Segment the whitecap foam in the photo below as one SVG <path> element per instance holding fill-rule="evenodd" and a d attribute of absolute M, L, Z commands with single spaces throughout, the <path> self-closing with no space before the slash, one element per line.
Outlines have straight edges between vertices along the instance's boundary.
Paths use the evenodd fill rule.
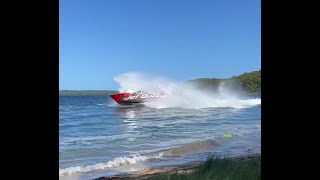
<path fill-rule="evenodd" d="M 102 170 L 108 168 L 118 167 L 120 166 L 131 165 L 151 159 L 156 158 L 160 158 L 163 156 L 163 152 L 152 156 L 146 156 L 134 155 L 131 157 L 125 157 L 127 156 L 122 157 L 118 157 L 110 161 L 103 163 L 99 163 L 91 165 L 83 166 L 68 167 L 68 168 L 59 169 L 59 176 L 71 175 L 79 173 L 84 173 L 93 171 Z"/>
<path fill-rule="evenodd" d="M 257 98 L 253 99 L 241 100 L 241 101 L 244 105 L 253 106 L 257 105 L 261 105 L 261 99 L 260 98 Z"/>

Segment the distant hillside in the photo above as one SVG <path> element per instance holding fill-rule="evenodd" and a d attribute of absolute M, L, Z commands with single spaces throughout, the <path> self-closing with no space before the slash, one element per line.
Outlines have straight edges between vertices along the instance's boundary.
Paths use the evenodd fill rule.
<path fill-rule="evenodd" d="M 232 88 L 233 89 L 240 89 L 250 94 L 261 94 L 261 70 L 257 70 L 259 71 L 255 71 L 244 73 L 238 76 L 234 76 L 230 78 L 219 79 L 217 78 L 201 78 L 187 81 L 187 84 L 188 83 L 192 84 L 201 89 L 205 89 L 214 90 L 218 88 L 219 84 L 223 83 L 227 86 Z M 59 96 L 68 96 L 101 95 L 107 95 L 112 94 L 117 92 L 119 91 L 111 90 L 60 90 L 59 92 Z"/>
<path fill-rule="evenodd" d="M 59 96 L 79 96 L 94 95 L 92 96 L 101 95 L 107 95 L 112 94 L 117 92 L 119 91 L 111 90 L 60 90 L 59 92 Z"/>
<path fill-rule="evenodd" d="M 244 73 L 238 76 L 234 76 L 230 78 L 219 79 L 217 78 L 201 78 L 193 80 L 188 81 L 187 83 L 190 83 L 202 89 L 217 89 L 219 85 L 219 84 L 223 83 L 228 86 L 236 89 L 240 89 L 244 90 L 249 93 L 254 94 L 261 94 L 261 70 L 257 70 L 259 71 L 255 71 Z"/>

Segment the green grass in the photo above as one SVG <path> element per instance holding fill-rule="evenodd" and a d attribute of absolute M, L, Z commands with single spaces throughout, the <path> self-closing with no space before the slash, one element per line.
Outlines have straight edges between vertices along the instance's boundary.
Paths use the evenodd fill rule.
<path fill-rule="evenodd" d="M 147 179 L 152 180 L 261 180 L 261 157 L 257 158 L 244 160 L 230 159 L 218 159 L 213 156 L 209 156 L 206 162 L 198 166 L 192 173 L 186 174 L 157 174 Z"/>

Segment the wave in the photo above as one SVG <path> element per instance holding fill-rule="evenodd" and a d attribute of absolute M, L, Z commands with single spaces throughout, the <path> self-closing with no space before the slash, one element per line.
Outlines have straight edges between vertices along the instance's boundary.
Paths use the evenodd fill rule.
<path fill-rule="evenodd" d="M 159 154 L 152 156 L 146 156 L 134 155 L 131 157 L 118 157 L 110 161 L 103 163 L 99 163 L 91 165 L 83 166 L 68 167 L 68 168 L 59 169 L 59 176 L 71 175 L 79 173 L 89 172 L 91 171 L 102 170 L 108 168 L 118 167 L 120 166 L 136 164 L 147 160 L 157 158 L 161 158 L 163 155 L 163 153 L 159 153 Z"/>
<path fill-rule="evenodd" d="M 59 176 L 74 175 L 74 174 L 83 173 L 111 168 L 129 165 L 132 165 L 140 163 L 148 160 L 162 158 L 162 157 L 179 156 L 197 152 L 208 148 L 213 146 L 217 146 L 221 144 L 221 142 L 216 140 L 199 140 L 189 143 L 185 144 L 175 147 L 164 149 L 157 150 L 155 151 L 140 155 L 140 154 L 130 156 L 118 157 L 110 161 L 108 161 L 103 163 L 101 162 L 96 164 L 83 166 L 77 166 L 60 169 L 59 170 Z"/>
<path fill-rule="evenodd" d="M 111 135 L 107 136 L 95 136 L 79 137 L 67 137 L 60 139 L 59 143 L 61 144 L 78 143 L 85 143 L 89 141 L 104 140 L 114 139 L 124 137 L 124 135 L 114 135 L 110 136 Z"/>
<path fill-rule="evenodd" d="M 93 141 L 110 140 L 130 139 L 132 140 L 131 135 L 129 134 L 116 134 L 112 135 L 98 136 L 93 136 L 75 137 L 66 137 L 60 138 L 59 143 L 61 145 L 65 145 L 74 143 L 79 144 L 89 144 Z M 139 137 L 143 137 L 141 134 L 140 136 L 136 136 L 135 138 Z"/>

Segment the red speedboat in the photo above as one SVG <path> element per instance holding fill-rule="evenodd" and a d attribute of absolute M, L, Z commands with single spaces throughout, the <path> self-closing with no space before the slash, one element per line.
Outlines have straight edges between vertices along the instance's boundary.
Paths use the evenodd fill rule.
<path fill-rule="evenodd" d="M 140 103 L 148 102 L 152 101 L 156 101 L 165 96 L 165 93 L 162 92 L 157 94 L 148 93 L 148 92 L 140 90 L 135 92 L 131 90 L 129 90 L 122 92 L 109 95 L 119 104 L 124 105 L 130 105 Z"/>

